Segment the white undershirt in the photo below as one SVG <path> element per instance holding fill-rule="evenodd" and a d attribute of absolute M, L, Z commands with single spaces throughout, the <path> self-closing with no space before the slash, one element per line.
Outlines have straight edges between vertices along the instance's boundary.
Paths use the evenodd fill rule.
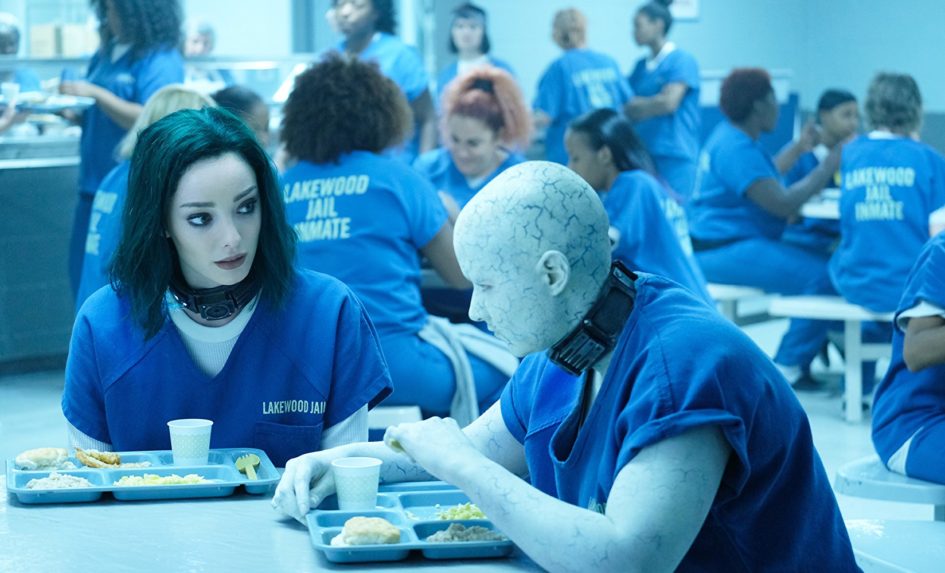
<path fill-rule="evenodd" d="M 165 298 L 171 320 L 177 328 L 188 353 L 200 369 L 210 378 L 216 377 L 225 365 L 233 348 L 252 316 L 257 306 L 258 296 L 254 297 L 233 320 L 226 324 L 218 327 L 201 325 L 190 318 L 169 291 Z M 366 441 L 368 437 L 368 409 L 366 404 L 346 419 L 326 429 L 322 436 L 322 450 L 354 442 Z M 69 446 L 102 451 L 113 451 L 112 445 L 95 439 L 85 434 L 67 422 Z"/>
<path fill-rule="evenodd" d="M 165 298 L 170 317 L 177 328 L 188 353 L 203 373 L 212 378 L 218 375 L 223 368 L 234 346 L 254 313 L 258 300 L 258 294 L 230 322 L 221 326 L 208 326 L 200 324 L 189 317 L 181 305 L 168 291 Z"/>
<path fill-rule="evenodd" d="M 131 44 L 116 44 L 112 47 L 111 58 L 112 63 L 116 62 L 128 52 L 131 48 Z"/>
<path fill-rule="evenodd" d="M 647 71 L 651 72 L 658 68 L 664 59 L 676 49 L 676 45 L 672 42 L 666 42 L 657 54 L 646 59 L 645 64 Z"/>
<path fill-rule="evenodd" d="M 911 308 L 906 310 L 899 314 L 897 321 L 897 326 L 905 332 L 908 325 L 908 319 L 913 318 L 922 318 L 936 316 L 940 316 L 945 317 L 945 308 L 936 305 L 920 299 L 918 304 Z"/>
<path fill-rule="evenodd" d="M 484 54 L 476 58 L 468 60 L 459 59 L 457 62 L 457 76 L 461 76 L 467 72 L 477 68 L 489 65 L 489 60 L 487 55 Z"/>

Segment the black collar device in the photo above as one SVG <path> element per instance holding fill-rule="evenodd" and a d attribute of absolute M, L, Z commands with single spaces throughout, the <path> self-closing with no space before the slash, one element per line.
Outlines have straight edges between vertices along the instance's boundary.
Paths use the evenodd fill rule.
<path fill-rule="evenodd" d="M 174 298 L 186 309 L 199 314 L 204 320 L 221 320 L 231 317 L 252 300 L 259 290 L 261 286 L 253 271 L 242 281 L 234 285 L 225 285 L 208 289 L 194 289 L 186 285 L 178 271 L 174 274 L 169 286 Z"/>
<path fill-rule="evenodd" d="M 549 354 L 551 361 L 572 375 L 579 375 L 594 364 L 614 348 L 625 323 L 634 308 L 636 293 L 634 282 L 637 277 L 621 261 L 613 261 L 608 279 L 602 288 L 597 300 L 579 324 L 567 335 L 551 347 Z"/>

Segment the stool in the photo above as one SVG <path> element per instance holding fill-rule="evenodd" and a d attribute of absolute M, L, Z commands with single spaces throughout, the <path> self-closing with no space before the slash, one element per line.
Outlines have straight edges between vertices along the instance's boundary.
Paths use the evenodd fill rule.
<path fill-rule="evenodd" d="M 859 406 L 862 402 L 863 394 L 861 365 L 863 361 L 871 361 L 891 356 L 891 344 L 863 344 L 861 334 L 861 324 L 866 321 L 889 322 L 893 320 L 893 313 L 875 313 L 857 305 L 846 302 L 843 298 L 834 296 L 785 296 L 773 298 L 768 313 L 775 316 L 844 322 L 845 386 L 846 411 L 845 418 L 847 422 L 859 422 L 862 418 L 862 411 Z"/>
<path fill-rule="evenodd" d="M 913 521 L 858 519 L 845 522 L 854 552 L 855 560 L 865 573 L 883 572 L 898 573 L 908 572 L 929 573 L 942 571 L 945 566 L 945 523 L 932 521 Z M 828 563 L 824 567 L 829 569 Z"/>
<path fill-rule="evenodd" d="M 834 487 L 837 493 L 856 497 L 910 503 L 934 505 L 934 521 L 945 522 L 945 485 L 908 477 L 888 470 L 877 456 L 869 456 L 845 464 L 837 471 Z M 941 542 L 945 547 L 945 536 Z"/>
<path fill-rule="evenodd" d="M 743 324 L 754 322 L 758 322 L 766 317 L 766 313 L 762 311 L 751 315 L 739 315 L 738 310 L 738 302 L 750 299 L 763 299 L 769 295 L 763 291 L 756 288 L 738 285 L 708 283 L 707 288 L 710 295 L 717 303 L 721 314 L 733 322 Z M 739 318 L 747 318 L 748 320 L 740 321 Z"/>

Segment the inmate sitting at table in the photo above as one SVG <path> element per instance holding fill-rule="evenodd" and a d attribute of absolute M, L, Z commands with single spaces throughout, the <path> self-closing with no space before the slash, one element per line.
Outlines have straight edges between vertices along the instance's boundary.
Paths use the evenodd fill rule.
<path fill-rule="evenodd" d="M 332 277 L 295 268 L 295 235 L 287 222 L 282 197 L 269 158 L 247 126 L 222 109 L 176 111 L 140 133 L 132 156 L 120 240 L 110 268 L 110 284 L 93 293 L 80 308 L 75 324 L 66 368 L 62 408 L 69 425 L 71 445 L 121 451 L 170 449 L 167 421 L 180 418 L 205 418 L 214 421 L 210 447 L 254 447 L 263 449 L 277 466 L 304 452 L 367 439 L 367 409 L 391 393 L 391 380 L 371 321 L 352 291 Z"/>
<path fill-rule="evenodd" d="M 461 270 L 474 285 L 470 317 L 484 321 L 523 361 L 497 404 L 462 431 L 453 420 L 436 418 L 389 428 L 384 443 L 361 443 L 304 455 L 289 462 L 272 504 L 297 520 L 334 491 L 329 462 L 344 455 L 382 458 L 381 480 L 389 482 L 437 478 L 460 487 L 504 533 L 542 567 L 556 571 L 772 570 L 811 571 L 828 564 L 833 571 L 857 571 L 846 530 L 826 474 L 813 445 L 808 421 L 795 395 L 768 357 L 734 326 L 683 287 L 656 275 L 634 274 L 611 262 L 607 214 L 593 189 L 571 170 L 549 162 L 527 162 L 508 169 L 476 195 L 459 215 L 454 239 Z"/>

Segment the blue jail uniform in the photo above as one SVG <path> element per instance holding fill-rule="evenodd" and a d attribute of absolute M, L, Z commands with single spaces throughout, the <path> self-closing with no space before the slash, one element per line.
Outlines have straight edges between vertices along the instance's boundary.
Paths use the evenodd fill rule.
<path fill-rule="evenodd" d="M 442 101 L 443 96 L 447 87 L 458 75 L 459 66 L 457 61 L 454 62 L 442 69 L 437 76 L 436 85 L 437 95 L 436 99 L 438 106 Z M 505 61 L 490 55 L 485 56 L 488 65 L 501 69 L 507 72 L 515 78 L 515 73 L 511 66 Z"/>
<path fill-rule="evenodd" d="M 708 515 L 677 571 L 820 571 L 827 563 L 832 571 L 858 571 L 844 523 L 826 473 L 813 444 L 809 422 L 796 396 L 765 354 L 741 331 L 686 290 L 661 277 L 639 274 L 635 306 L 619 338 L 598 394 L 582 425 L 584 378 L 567 374 L 552 363 L 545 352 L 526 356 L 501 396 L 500 405 L 506 428 L 524 447 L 531 484 L 540 491 L 578 507 L 604 513 L 616 477 L 643 449 L 697 428 L 718 427 L 732 452 Z"/>
<path fill-rule="evenodd" d="M 103 179 L 117 164 L 116 149 L 127 131 L 112 120 L 97 104 L 83 112 L 80 142 L 79 190 L 80 196 L 72 231 L 69 268 L 73 294 L 77 293 L 80 279 L 83 255 L 92 205 L 92 199 Z M 132 48 L 113 61 L 112 56 L 114 45 L 109 44 L 96 52 L 90 60 L 86 80 L 111 92 L 123 100 L 144 105 L 153 93 L 166 85 L 183 82 L 184 76 L 183 58 L 176 47 L 164 46 L 155 48 L 137 55 Z"/>
<path fill-rule="evenodd" d="M 837 291 L 848 301 L 876 312 L 895 312 L 904 290 L 906 278 L 922 248 L 929 238 L 929 218 L 932 212 L 945 205 L 945 158 L 926 144 L 908 138 L 875 132 L 856 139 L 844 148 L 841 163 L 842 188 L 840 203 L 841 240 L 830 262 L 830 273 Z"/>
<path fill-rule="evenodd" d="M 611 108 L 622 112 L 622 107 L 633 95 L 615 60 L 608 55 L 587 49 L 570 49 L 550 64 L 540 78 L 533 108 L 546 114 L 551 118 L 545 137 L 545 159 L 566 165 L 568 160 L 563 138 L 568 125 L 576 117 L 597 108 Z"/>
<path fill-rule="evenodd" d="M 669 196 L 662 184 L 651 175 L 641 170 L 621 172 L 609 190 L 603 195 L 602 200 L 610 221 L 612 235 L 616 237 L 613 253 L 613 258 L 623 260 L 629 268 L 664 276 L 687 288 L 699 298 L 714 308 L 715 303 L 709 294 L 702 272 L 690 251 L 686 253 L 678 235 L 679 220 L 670 221 L 669 216 L 685 216 L 673 198 Z"/>
<path fill-rule="evenodd" d="M 386 404 L 426 404 L 428 413 L 444 415 L 449 412 L 450 400 L 435 405 L 428 403 L 431 396 L 452 395 L 455 389 L 455 376 L 448 360 L 431 361 L 429 357 L 440 352 L 432 348 L 421 353 L 416 349 L 426 344 L 416 335 L 428 321 L 420 296 L 420 250 L 430 242 L 446 223 L 447 215 L 438 196 L 428 182 L 409 166 L 395 159 L 363 151 L 356 151 L 340 157 L 338 164 L 317 164 L 301 161 L 283 174 L 284 196 L 288 220 L 299 237 L 298 264 L 339 278 L 354 291 L 363 303 L 376 328 L 389 364 L 395 391 Z M 508 380 L 501 372 L 474 356 L 469 356 L 482 410 L 489 406 L 483 401 L 497 396 L 497 389 Z"/>
<path fill-rule="evenodd" d="M 507 152 L 506 159 L 492 172 L 471 186 L 467 179 L 457 168 L 448 149 L 444 148 L 437 148 L 422 155 L 414 162 L 413 167 L 431 183 L 436 191 L 445 191 L 456 201 L 460 208 L 464 207 L 483 187 L 501 173 L 510 167 L 522 162 L 526 159 L 520 154 L 515 152 Z"/>
<path fill-rule="evenodd" d="M 81 277 L 75 306 L 77 311 L 91 294 L 109 283 L 109 266 L 111 259 L 117 248 L 121 232 L 121 220 L 127 195 L 130 160 L 125 160 L 113 169 L 106 177 L 94 197 L 85 246 Z"/>
<path fill-rule="evenodd" d="M 106 286 L 89 297 L 76 319 L 66 370 L 62 409 L 68 422 L 88 437 L 113 445 L 116 451 L 170 450 L 167 421 L 182 418 L 201 418 L 213 420 L 211 448 L 248 447 L 262 448 L 277 466 L 283 466 L 291 458 L 320 449 L 323 430 L 345 420 L 366 405 L 373 407 L 391 392 L 391 381 L 375 332 L 362 305 L 348 288 L 331 277 L 303 270 L 293 275 L 290 294 L 282 307 L 276 309 L 261 295 L 253 314 L 236 343 L 221 373 L 208 377 L 190 357 L 179 332 L 168 316 L 157 335 L 145 341 L 143 331 L 129 318 L 130 301 Z"/>
<path fill-rule="evenodd" d="M 404 43 L 399 37 L 382 32 L 376 32 L 371 42 L 358 56 L 359 61 L 376 62 L 382 73 L 395 82 L 404 94 L 408 102 L 413 102 L 428 89 L 429 79 L 421 57 L 417 49 Z M 416 158 L 419 148 L 419 130 L 415 130 L 413 138 L 405 143 L 402 149 L 397 150 L 392 154 L 409 165 Z M 338 45 L 336 49 L 343 54 L 346 53 L 347 41 L 343 40 Z"/>
<path fill-rule="evenodd" d="M 682 83 L 688 88 L 676 112 L 671 114 L 656 116 L 635 123 L 634 128 L 652 156 L 659 174 L 680 197 L 686 202 L 694 190 L 699 152 L 701 127 L 701 113 L 699 108 L 700 76 L 698 62 L 689 52 L 673 48 L 664 56 L 658 55 L 658 64 L 650 70 L 647 65 L 647 58 L 639 59 L 629 77 L 630 86 L 636 96 L 650 97 L 659 95 L 667 84 Z"/>
<path fill-rule="evenodd" d="M 945 309 L 945 234 L 939 234 L 929 242 L 919 256 L 907 279 L 905 290 L 897 309 L 893 339 L 893 353 L 890 366 L 883 380 L 877 388 L 873 404 L 872 423 L 872 437 L 875 448 L 883 462 L 888 464 L 892 456 L 911 438 L 905 463 L 905 474 L 911 477 L 945 484 L 945 364 L 932 365 L 917 372 L 910 372 L 903 359 L 904 332 L 908 320 L 901 315 L 923 302 Z"/>
<path fill-rule="evenodd" d="M 755 141 L 727 120 L 723 120 L 715 129 L 703 148 L 699 174 L 700 186 L 687 208 L 693 245 L 696 251 L 696 258 L 709 282 L 750 286 L 774 293 L 794 295 L 807 294 L 836 295 L 827 270 L 828 256 L 779 241 L 787 222 L 760 207 L 746 196 L 747 189 L 758 180 L 769 178 L 780 181 L 780 175 L 770 155 Z M 782 365 L 806 367 L 825 344 L 827 331 L 832 325 L 826 321 L 792 319 L 788 331 L 783 337 L 774 361 Z"/>

